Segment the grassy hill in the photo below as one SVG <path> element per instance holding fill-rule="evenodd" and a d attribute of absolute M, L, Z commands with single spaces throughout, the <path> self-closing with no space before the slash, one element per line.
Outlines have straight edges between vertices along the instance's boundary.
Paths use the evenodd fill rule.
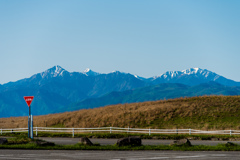
<path fill-rule="evenodd" d="M 112 92 L 100 97 L 87 99 L 77 103 L 74 103 L 65 108 L 65 106 L 57 108 L 57 110 L 51 113 L 56 113 L 65 112 L 67 108 L 67 111 L 74 111 L 82 109 L 87 109 L 100 107 L 104 106 L 117 104 L 134 103 L 150 101 L 154 101 L 167 99 L 171 99 L 183 97 L 191 97 L 207 95 L 225 95 L 227 96 L 240 95 L 240 87 L 234 87 L 224 86 L 218 83 L 210 81 L 210 82 L 201 84 L 194 86 L 188 86 L 183 84 L 171 83 L 165 83 L 152 86 L 149 86 L 121 92 Z"/>
<path fill-rule="evenodd" d="M 47 126 L 49 127 L 53 126 L 58 127 L 100 127 L 104 126 L 127 127 L 129 126 L 135 128 L 139 127 L 144 128 L 182 128 L 203 129 L 207 130 L 216 129 L 240 129 L 240 96 L 201 96 L 203 97 L 181 98 L 169 100 L 153 101 L 149 102 L 115 105 L 92 109 L 61 113 L 59 114 L 53 114 L 42 116 L 34 116 L 34 126 L 43 127 Z M 9 118 L 0 118 L 0 128 L 4 128 L 27 127 L 27 117 L 13 117 Z"/>

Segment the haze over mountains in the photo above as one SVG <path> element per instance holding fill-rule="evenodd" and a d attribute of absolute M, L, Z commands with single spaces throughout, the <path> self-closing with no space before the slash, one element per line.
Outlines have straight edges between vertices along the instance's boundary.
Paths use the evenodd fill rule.
<path fill-rule="evenodd" d="M 181 71 L 175 71 L 167 72 L 161 75 L 149 78 L 144 78 L 134 75 L 117 71 L 106 74 L 97 73 L 87 68 L 84 72 L 69 72 L 59 66 L 55 66 L 41 73 L 36 74 L 31 77 L 14 82 L 7 83 L 0 86 L 0 117 L 20 116 L 24 116 L 28 115 L 28 108 L 22 96 L 35 96 L 35 97 L 32 103 L 32 111 L 33 115 L 38 115 L 76 110 L 87 108 L 91 108 L 113 104 L 148 101 L 182 97 L 189 97 L 203 95 L 240 95 L 240 83 L 226 78 L 208 70 L 197 68 L 192 68 Z"/>

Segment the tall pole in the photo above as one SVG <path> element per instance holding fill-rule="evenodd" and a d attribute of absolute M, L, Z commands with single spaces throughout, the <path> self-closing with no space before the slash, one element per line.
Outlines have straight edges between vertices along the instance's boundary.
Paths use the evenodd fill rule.
<path fill-rule="evenodd" d="M 31 113 L 31 139 L 33 139 L 33 118 Z"/>
<path fill-rule="evenodd" d="M 29 110 L 28 123 L 28 138 L 31 138 L 30 129 L 30 125 L 31 121 L 30 117 L 31 113 L 31 106 L 29 106 Z"/>
<path fill-rule="evenodd" d="M 33 139 L 33 120 L 31 112 L 31 106 L 29 106 L 29 112 L 28 125 L 28 137 L 32 139 Z"/>

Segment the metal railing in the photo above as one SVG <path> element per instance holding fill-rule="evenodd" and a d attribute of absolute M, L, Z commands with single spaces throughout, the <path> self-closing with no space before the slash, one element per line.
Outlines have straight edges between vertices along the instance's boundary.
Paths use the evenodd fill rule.
<path fill-rule="evenodd" d="M 40 132 L 47 132 L 64 133 L 68 133 L 72 134 L 72 137 L 74 137 L 74 134 L 77 133 L 86 133 L 103 132 L 114 133 L 112 132 L 119 133 L 139 133 L 151 135 L 152 134 L 190 134 L 188 135 L 195 134 L 226 134 L 231 136 L 232 135 L 238 135 L 240 134 L 240 130 L 213 130 L 209 131 L 192 129 L 154 129 L 148 128 L 150 129 L 135 128 L 131 128 L 109 127 L 89 128 L 60 128 L 42 127 L 34 127 L 33 130 L 35 133 L 37 137 L 39 131 Z M 13 128 L 11 129 L 0 129 L 0 134 L 7 133 L 27 132 L 28 132 L 28 128 Z"/>

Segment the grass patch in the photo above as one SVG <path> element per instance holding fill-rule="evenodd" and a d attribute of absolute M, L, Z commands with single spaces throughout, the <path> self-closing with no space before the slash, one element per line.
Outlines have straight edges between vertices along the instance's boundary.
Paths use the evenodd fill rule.
<path fill-rule="evenodd" d="M 31 142 L 33 140 L 24 135 L 21 135 L 13 138 L 8 138 L 8 144 L 26 144 Z"/>
<path fill-rule="evenodd" d="M 132 146 L 127 146 L 107 145 L 102 145 L 104 146 L 96 145 L 90 146 L 78 144 L 72 145 L 65 145 L 45 146 L 40 146 L 36 144 L 32 143 L 27 143 L 29 144 L 24 144 L 4 145 L 0 145 L 0 149 L 27 149 L 56 150 L 166 150 L 185 151 L 240 151 L 240 145 L 229 146 L 223 145 L 225 144 L 220 144 L 216 146 L 197 145 L 193 146 L 179 146 L 159 145 L 152 145 Z"/>
<path fill-rule="evenodd" d="M 191 140 L 236 140 L 240 140 L 240 135 L 231 135 L 233 136 L 227 135 L 201 135 L 177 134 L 150 134 L 152 135 L 144 134 L 137 134 L 117 133 L 75 133 L 74 136 L 76 138 L 82 137 L 93 138 L 115 138 L 117 139 L 125 137 L 133 136 L 137 136 L 141 138 L 142 139 L 154 139 L 173 140 L 177 140 L 187 138 Z M 61 133 L 43 132 L 38 132 L 38 137 L 72 137 L 72 134 L 70 133 Z M 26 133 L 20 132 L 22 133 L 10 133 L 4 134 L 1 136 L 18 137 L 19 140 L 20 139 L 24 137 L 27 137 L 27 133 Z M 34 137 L 36 137 L 35 134 L 34 133 Z"/>

